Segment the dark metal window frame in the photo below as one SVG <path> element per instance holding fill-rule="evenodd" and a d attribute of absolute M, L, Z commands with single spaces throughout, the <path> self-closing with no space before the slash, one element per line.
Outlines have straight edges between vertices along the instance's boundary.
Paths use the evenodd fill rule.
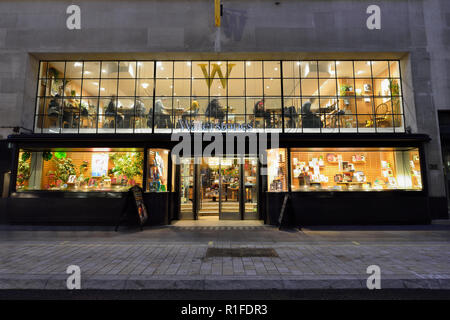
<path fill-rule="evenodd" d="M 392 132 L 405 132 L 405 120 L 401 66 L 400 59 L 375 59 L 365 60 L 345 59 L 335 60 L 331 59 L 319 60 L 315 59 L 295 60 L 263 60 L 253 59 L 251 60 L 223 60 L 228 71 L 228 62 L 243 62 L 243 77 L 228 77 L 227 80 L 244 80 L 244 96 L 229 96 L 228 84 L 226 90 L 226 96 L 222 97 L 227 101 L 227 112 L 230 99 L 244 99 L 244 113 L 235 115 L 243 115 L 246 123 L 253 110 L 247 110 L 247 98 L 257 98 L 247 94 L 247 79 L 262 80 L 262 93 L 261 98 L 274 99 L 280 99 L 280 113 L 282 121 L 281 127 L 273 128 L 287 134 L 291 128 L 286 128 L 285 105 L 285 99 L 303 99 L 312 97 L 320 101 L 322 98 L 335 99 L 338 103 L 341 98 L 338 83 L 337 62 L 352 61 L 353 77 L 346 78 L 353 81 L 354 88 L 357 79 L 371 79 L 372 85 L 372 95 L 361 95 L 361 97 L 370 97 L 372 105 L 372 113 L 363 115 L 375 116 L 375 99 L 390 97 L 391 106 L 389 115 L 392 116 Z M 74 98 L 82 102 L 83 97 L 97 100 L 96 121 L 96 127 L 87 129 L 95 129 L 95 134 L 120 133 L 136 133 L 135 121 L 136 117 L 135 103 L 136 105 L 138 80 L 153 80 L 153 96 L 138 96 L 152 98 L 152 126 L 147 128 L 153 133 L 157 133 L 155 126 L 155 105 L 157 80 L 162 78 L 157 78 L 157 62 L 167 63 L 172 62 L 172 77 L 167 79 L 172 81 L 172 95 L 166 97 L 172 100 L 171 117 L 172 125 L 171 132 L 175 128 L 174 117 L 174 99 L 179 98 L 189 99 L 192 105 L 192 90 L 193 86 L 192 65 L 196 62 L 208 62 L 209 76 L 211 71 L 211 62 L 219 61 L 215 60 L 40 60 L 39 67 L 36 94 L 34 121 L 33 128 L 35 133 L 42 133 L 44 128 L 43 121 L 47 115 L 45 110 L 39 114 L 39 106 L 41 102 L 45 108 L 47 99 L 52 99 L 52 96 L 38 95 L 40 81 L 44 79 L 50 79 L 46 73 L 45 78 L 40 77 L 42 63 L 59 62 L 64 62 L 64 75 L 62 79 L 65 86 L 67 63 L 78 62 L 82 64 L 81 78 L 71 78 L 81 80 L 81 95 Z M 125 128 L 123 132 L 117 130 L 117 106 L 119 87 L 119 80 L 128 78 L 114 77 L 102 77 L 102 65 L 106 62 L 117 62 L 118 71 L 122 62 L 136 62 L 134 96 L 121 96 L 120 98 L 134 100 L 134 114 L 131 128 Z M 108 96 L 100 96 L 101 82 L 105 79 L 117 79 L 116 100 L 116 109 L 114 119 L 114 132 L 108 131 L 99 133 L 99 107 L 101 99 L 107 99 Z M 336 83 L 336 96 L 320 95 L 320 89 L 317 96 L 303 95 L 301 84 L 299 95 L 284 96 L 284 79 L 294 79 L 300 82 L 304 79 L 312 80 L 317 79 L 319 89 L 320 87 L 320 79 L 334 79 Z M 301 71 L 301 64 L 298 64 L 298 77 L 283 77 L 283 62 L 316 62 L 318 68 L 320 61 L 334 62 L 334 77 L 321 77 L 317 73 L 317 77 L 303 78 Z M 375 94 L 373 84 L 376 79 L 398 80 L 401 91 L 396 98 L 400 99 L 401 114 L 394 114 L 392 98 L 394 98 L 391 91 L 389 96 L 379 96 Z M 370 65 L 370 76 L 362 78 L 355 76 L 355 62 L 366 62 L 368 61 L 383 61 L 388 63 L 388 77 L 374 77 L 372 63 Z M 82 87 L 85 79 L 99 79 L 98 96 L 83 96 Z M 190 96 L 174 96 L 174 80 L 190 80 Z M 99 78 L 84 78 L 84 66 L 86 62 L 100 62 Z M 138 62 L 153 62 L 153 78 L 138 77 Z M 190 62 L 190 78 L 175 77 L 175 62 Z M 280 95 L 267 95 L 265 91 L 265 79 L 278 80 L 280 85 Z M 279 77 L 266 77 L 264 73 L 264 62 L 279 62 Z M 247 65 L 248 61 L 261 63 L 261 71 L 262 77 L 247 77 Z M 351 128 L 357 133 L 361 132 L 358 122 L 358 111 L 357 103 L 358 95 L 346 96 L 350 99 L 355 99 L 355 113 L 348 115 L 356 117 L 356 126 Z M 398 63 L 398 77 L 391 77 L 391 63 Z M 402 116 L 402 129 L 395 128 L 394 117 Z M 81 107 L 78 115 L 77 132 L 81 134 L 80 130 L 81 120 Z M 386 131 L 379 131 L 375 121 L 369 132 L 381 132 L 386 133 Z M 208 86 L 208 96 L 197 96 L 211 101 L 211 90 Z M 336 133 L 347 132 L 342 130 L 339 120 Z M 42 118 L 40 129 L 35 125 L 38 118 Z M 63 123 L 59 123 L 58 133 L 63 133 Z M 304 133 L 304 129 L 301 125 L 295 132 Z M 322 127 L 312 131 L 323 133 Z M 228 124 L 228 111 L 225 119 Z M 62 100 L 66 98 L 63 91 Z M 267 129 L 264 121 L 263 129 Z M 60 116 L 59 121 L 63 121 Z"/>

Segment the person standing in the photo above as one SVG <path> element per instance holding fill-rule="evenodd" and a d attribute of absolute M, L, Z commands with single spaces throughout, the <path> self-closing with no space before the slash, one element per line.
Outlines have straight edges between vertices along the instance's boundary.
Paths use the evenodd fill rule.
<path fill-rule="evenodd" d="M 265 100 L 263 97 L 262 99 L 255 103 L 254 110 L 254 114 L 255 118 L 260 117 L 264 118 L 266 128 L 270 128 L 271 126 L 270 112 L 265 110 Z"/>

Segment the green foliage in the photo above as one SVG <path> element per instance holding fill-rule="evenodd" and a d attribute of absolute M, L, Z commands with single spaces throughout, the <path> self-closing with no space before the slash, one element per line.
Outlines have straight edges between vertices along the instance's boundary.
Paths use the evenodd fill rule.
<path fill-rule="evenodd" d="M 67 155 L 66 152 L 55 152 L 54 155 L 57 159 L 62 159 L 66 158 Z"/>
<path fill-rule="evenodd" d="M 47 161 L 51 160 L 53 155 L 52 156 L 52 152 L 46 151 L 42 154 L 44 160 Z"/>
<path fill-rule="evenodd" d="M 399 96 L 400 90 L 399 84 L 397 80 L 391 79 L 389 80 L 390 84 L 390 88 L 391 94 L 393 96 Z"/>
<path fill-rule="evenodd" d="M 29 158 L 25 160 L 23 158 L 23 153 L 21 159 L 19 159 L 17 177 L 17 181 L 19 185 L 23 185 L 30 177 L 31 173 L 30 163 L 28 160 Z"/>
<path fill-rule="evenodd" d="M 31 158 L 31 153 L 27 151 L 26 151 L 22 153 L 21 158 L 22 161 L 26 161 Z"/>
<path fill-rule="evenodd" d="M 78 169 L 78 173 L 79 181 L 83 181 L 84 179 L 84 174 L 86 171 L 88 166 L 88 162 L 87 161 L 83 161 L 81 165 L 80 165 Z"/>
<path fill-rule="evenodd" d="M 111 155 L 111 159 L 114 163 L 114 167 L 110 170 L 110 174 L 119 175 L 124 175 L 128 178 L 131 179 L 136 176 L 142 176 L 143 172 L 142 173 L 143 163 L 143 154 L 140 152 L 126 152 L 124 153 L 114 153 Z"/>
<path fill-rule="evenodd" d="M 55 156 L 52 161 L 54 162 L 56 168 L 54 172 L 50 171 L 49 170 L 49 174 L 55 174 L 56 179 L 61 181 L 65 183 L 67 182 L 70 175 L 76 175 L 76 171 L 75 166 L 71 158 L 58 158 Z"/>
<path fill-rule="evenodd" d="M 346 96 L 348 91 L 350 91 L 351 86 L 346 84 L 342 84 L 344 85 L 341 85 L 340 90 L 340 95 L 342 96 Z"/>
<path fill-rule="evenodd" d="M 59 71 L 56 69 L 52 67 L 50 69 L 49 67 L 48 74 L 50 78 L 52 77 L 57 78 L 59 77 Z"/>

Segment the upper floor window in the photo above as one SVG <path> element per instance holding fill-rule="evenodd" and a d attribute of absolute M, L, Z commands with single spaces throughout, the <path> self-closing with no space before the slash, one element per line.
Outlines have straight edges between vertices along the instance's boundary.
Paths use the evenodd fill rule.
<path fill-rule="evenodd" d="M 189 130 L 250 131 L 268 131 L 333 133 L 346 132 L 404 132 L 404 120 L 399 61 L 340 61 L 336 60 L 286 61 L 279 60 L 265 61 L 210 61 L 41 61 L 40 66 L 35 123 L 35 133 L 156 133 Z"/>

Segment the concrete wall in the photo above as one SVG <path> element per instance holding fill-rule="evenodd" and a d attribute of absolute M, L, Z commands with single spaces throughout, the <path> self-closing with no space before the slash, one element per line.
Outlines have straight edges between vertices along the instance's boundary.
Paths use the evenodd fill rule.
<path fill-rule="evenodd" d="M 221 29 L 214 27 L 213 0 L 182 1 L 178 0 L 89 0 L 66 1 L 47 0 L 35 1 L 0 1 L 0 126 L 21 126 L 32 130 L 38 59 L 47 58 L 174 58 L 211 56 L 224 57 L 251 57 L 284 58 L 402 58 L 407 122 L 414 132 L 429 134 L 433 140 L 427 147 L 427 160 L 433 169 L 429 171 L 430 192 L 433 197 L 444 197 L 444 188 L 436 109 L 450 109 L 449 51 L 450 37 L 450 0 L 398 0 L 394 1 L 350 0 L 280 0 L 277 6 L 273 0 L 244 1 L 240 0 L 222 0 L 225 15 Z M 66 8 L 74 2 L 82 9 L 82 30 L 71 31 L 66 28 Z M 368 6 L 376 3 L 382 8 L 382 30 L 367 30 L 366 23 Z M 0 127 L 0 134 L 4 137 L 11 133 L 11 129 Z"/>

